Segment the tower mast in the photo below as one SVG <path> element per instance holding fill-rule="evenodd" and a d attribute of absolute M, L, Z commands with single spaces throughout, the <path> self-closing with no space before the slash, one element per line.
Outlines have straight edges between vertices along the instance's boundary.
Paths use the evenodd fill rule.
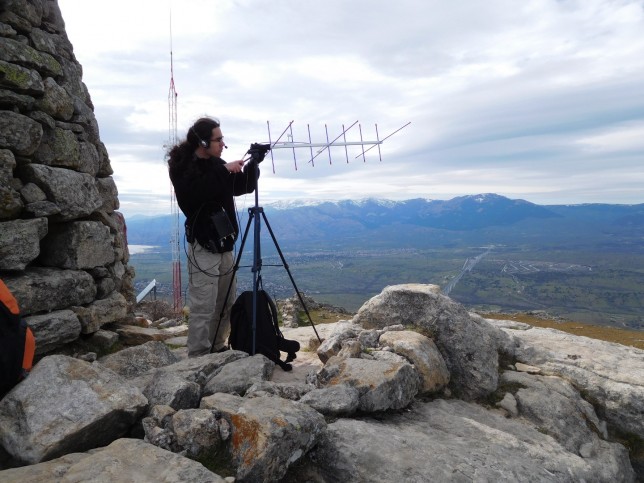
<path fill-rule="evenodd" d="M 180 250 L 179 211 L 175 193 L 172 184 L 170 184 L 171 200 L 171 210 L 172 226 L 171 239 L 173 286 L 173 307 L 175 312 L 178 313 L 182 310 L 182 294 Z M 177 99 L 178 95 L 176 91 L 173 72 L 172 31 L 172 16 L 170 11 L 170 85 L 168 95 L 169 129 L 169 141 L 168 145 L 171 147 L 177 145 Z"/>

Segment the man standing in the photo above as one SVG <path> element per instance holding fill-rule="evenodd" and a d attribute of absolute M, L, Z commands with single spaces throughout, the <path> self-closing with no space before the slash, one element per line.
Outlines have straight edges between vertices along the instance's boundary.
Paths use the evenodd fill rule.
<path fill-rule="evenodd" d="M 234 278 L 234 259 L 232 251 L 239 232 L 234 197 L 253 192 L 256 188 L 258 169 L 254 160 L 244 165 L 244 159 L 226 163 L 221 157 L 225 144 L 219 121 L 211 118 L 200 118 L 190 127 L 184 141 L 170 149 L 168 161 L 169 173 L 179 207 L 186 217 L 186 238 L 190 245 L 188 256 L 190 316 L 188 338 L 188 356 L 193 357 L 225 350 L 230 328 L 230 309 L 236 296 L 236 282 Z M 224 302 L 229 286 L 231 290 L 224 308 Z"/>

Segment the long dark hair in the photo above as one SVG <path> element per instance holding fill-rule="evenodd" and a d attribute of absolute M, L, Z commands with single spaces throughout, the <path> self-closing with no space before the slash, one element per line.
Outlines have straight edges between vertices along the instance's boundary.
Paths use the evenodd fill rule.
<path fill-rule="evenodd" d="M 208 146 L 213 129 L 220 127 L 220 123 L 217 119 L 204 117 L 197 120 L 188 130 L 185 140 L 169 149 L 168 156 L 168 167 L 171 172 L 176 172 L 186 168 L 186 163 L 192 159 L 195 151 L 200 145 L 204 147 Z"/>

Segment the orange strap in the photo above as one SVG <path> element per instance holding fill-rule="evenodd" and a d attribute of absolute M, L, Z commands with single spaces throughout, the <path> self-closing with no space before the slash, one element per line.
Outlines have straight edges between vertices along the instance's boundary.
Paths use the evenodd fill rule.
<path fill-rule="evenodd" d="M 13 315 L 19 315 L 19 309 L 17 301 L 3 281 L 0 278 L 0 302 L 4 303 Z"/>
<path fill-rule="evenodd" d="M 23 370 L 27 372 L 31 371 L 35 354 L 35 346 L 36 348 L 35 338 L 32 330 L 27 325 L 26 329 L 25 340 L 25 347 L 24 349 L 22 366 Z M 13 314 L 19 316 L 19 309 L 17 301 L 4 282 L 0 278 L 0 300 L 9 310 Z"/>
<path fill-rule="evenodd" d="M 27 327 L 26 331 L 25 340 L 25 347 L 22 366 L 23 370 L 28 372 L 32 370 L 33 361 L 35 353 L 35 338 L 31 329 L 32 328 Z"/>

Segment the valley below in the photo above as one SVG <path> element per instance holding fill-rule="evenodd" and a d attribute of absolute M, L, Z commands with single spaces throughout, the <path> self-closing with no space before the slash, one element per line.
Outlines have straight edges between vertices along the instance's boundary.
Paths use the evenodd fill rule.
<path fill-rule="evenodd" d="M 280 258 L 273 240 L 263 224 L 260 236 L 262 285 L 275 298 L 288 298 L 296 292 L 288 274 L 290 270 L 298 290 L 320 301 L 354 312 L 386 286 L 408 283 L 436 284 L 450 297 L 473 311 L 509 313 L 546 312 L 550 317 L 602 326 L 636 330 L 644 330 L 644 205 L 562 205 L 542 206 L 493 194 L 460 197 L 445 201 L 415 199 L 399 202 L 375 200 L 328 202 L 283 208 L 267 206 L 265 211 L 284 259 Z M 136 289 L 140 290 L 155 278 L 158 296 L 171 298 L 172 286 L 171 253 L 169 245 L 171 220 L 167 217 L 128 219 L 128 238 L 132 248 L 130 263 L 136 270 Z M 238 291 L 252 288 L 253 243 L 252 231 L 238 264 Z M 182 285 L 184 294 L 187 286 L 187 249 L 183 241 L 181 247 Z M 239 226 L 246 226 L 246 214 L 239 212 Z M 139 244 L 149 248 L 138 251 Z"/>
<path fill-rule="evenodd" d="M 511 313 L 516 312 L 542 311 L 556 318 L 613 327 L 640 330 L 644 329 L 644 295 L 641 290 L 642 274 L 626 267 L 618 268 L 616 260 L 610 267 L 585 265 L 576 253 L 576 261 L 563 261 L 563 254 L 547 259 L 543 253 L 517 253 L 506 247 L 497 247 L 489 251 L 488 255 L 473 266 L 467 263 L 481 253 L 482 248 L 438 249 L 427 250 L 404 249 L 322 252 L 285 252 L 284 256 L 298 290 L 321 302 L 344 308 L 351 312 L 357 311 L 361 305 L 388 285 L 418 283 L 439 285 L 447 295 L 474 311 Z M 136 269 L 136 288 L 139 292 L 154 278 L 157 282 L 157 296 L 168 299 L 172 297 L 171 255 L 169 250 L 153 250 L 131 255 L 130 262 Z M 275 298 L 292 297 L 295 289 L 278 255 L 268 250 L 262 257 L 262 278 L 264 287 Z M 252 289 L 252 253 L 242 255 L 238 272 L 238 291 Z M 187 258 L 182 262 L 184 294 L 187 286 Z"/>

